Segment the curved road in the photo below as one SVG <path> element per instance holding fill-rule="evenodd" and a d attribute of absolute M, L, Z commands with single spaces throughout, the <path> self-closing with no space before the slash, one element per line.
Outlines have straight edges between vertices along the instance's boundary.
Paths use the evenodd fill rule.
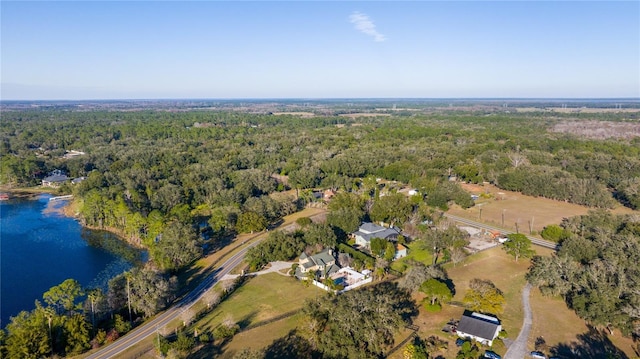
<path fill-rule="evenodd" d="M 498 231 L 503 234 L 512 234 L 517 232 L 508 231 L 501 228 L 489 225 L 471 220 L 461 217 L 445 213 L 444 215 L 445 217 L 454 221 L 480 228 L 490 230 Z M 529 236 L 526 236 L 533 244 L 544 247 L 557 250 L 559 245 L 557 243 L 541 239 Z"/>
<path fill-rule="evenodd" d="M 196 303 L 202 296 L 206 292 L 210 289 L 242 262 L 247 251 L 261 242 L 266 236 L 264 238 L 257 240 L 245 247 L 225 261 L 214 271 L 203 279 L 201 283 L 192 291 L 175 303 L 168 309 L 153 319 L 144 323 L 114 342 L 85 357 L 85 359 L 103 359 L 111 358 L 119 354 L 150 336 L 156 334 L 157 330 L 177 318 L 186 310 Z M 291 223 L 281 228 L 280 230 L 289 231 L 295 228 L 295 224 Z M 319 213 L 308 217 L 313 219 L 323 213 Z"/>
<path fill-rule="evenodd" d="M 155 334 L 157 329 L 169 323 L 180 316 L 183 311 L 189 309 L 204 293 L 215 285 L 222 277 L 230 272 L 241 263 L 248 249 L 258 244 L 261 240 L 252 243 L 232 256 L 223 263 L 212 273 L 207 276 L 195 289 L 180 300 L 167 310 L 150 321 L 146 322 L 117 340 L 113 343 L 102 348 L 96 352 L 86 357 L 86 359 L 111 358 L 117 355 L 151 335 Z"/>
<path fill-rule="evenodd" d="M 531 284 L 527 283 L 522 292 L 522 299 L 524 311 L 524 319 L 522 328 L 517 338 L 509 347 L 505 355 L 505 359 L 519 359 L 527 357 L 527 343 L 532 323 L 532 314 L 530 306 L 529 299 Z"/>

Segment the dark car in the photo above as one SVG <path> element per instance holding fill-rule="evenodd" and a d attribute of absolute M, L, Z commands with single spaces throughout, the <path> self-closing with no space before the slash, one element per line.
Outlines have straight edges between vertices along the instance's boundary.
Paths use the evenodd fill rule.
<path fill-rule="evenodd" d="M 492 351 L 486 350 L 483 357 L 485 358 L 496 359 L 501 359 L 501 356 L 498 354 Z"/>
<path fill-rule="evenodd" d="M 462 339 L 463 338 L 458 338 L 455 343 L 456 345 L 456 346 L 460 347 L 464 344 L 466 340 Z"/>

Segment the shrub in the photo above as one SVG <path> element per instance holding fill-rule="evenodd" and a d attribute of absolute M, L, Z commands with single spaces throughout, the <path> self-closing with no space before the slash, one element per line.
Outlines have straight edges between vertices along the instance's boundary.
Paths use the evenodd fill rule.
<path fill-rule="evenodd" d="M 559 242 L 565 239 L 570 235 L 568 231 L 555 224 L 545 226 L 540 234 L 544 239 L 555 242 Z"/>
<path fill-rule="evenodd" d="M 116 313 L 114 320 L 114 327 L 118 334 L 122 334 L 126 333 L 131 330 L 131 324 L 127 321 L 125 321 L 121 315 L 117 314 Z"/>
<path fill-rule="evenodd" d="M 227 339 L 231 338 L 236 334 L 239 329 L 239 325 L 228 325 L 222 324 L 215 329 L 213 334 L 216 339 Z"/>
<path fill-rule="evenodd" d="M 156 349 L 162 356 L 166 356 L 170 348 L 170 343 L 168 339 L 163 336 L 159 335 L 157 335 L 154 339 L 154 345 Z"/>
<path fill-rule="evenodd" d="M 430 313 L 439 312 L 442 308 L 442 306 L 438 303 L 433 304 L 433 305 L 429 302 L 428 301 L 424 303 L 424 306 L 427 312 L 432 312 Z"/>
<path fill-rule="evenodd" d="M 312 224 L 312 220 L 308 217 L 301 217 L 296 220 L 296 224 L 300 226 L 301 227 L 305 227 L 311 224 Z"/>

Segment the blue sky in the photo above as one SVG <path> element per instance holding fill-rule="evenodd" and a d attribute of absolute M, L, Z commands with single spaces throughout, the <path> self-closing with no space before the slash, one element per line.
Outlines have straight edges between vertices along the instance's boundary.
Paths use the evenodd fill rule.
<path fill-rule="evenodd" d="M 166 1 L 58 2 L 3 1 L 1 5 L 1 99 L 251 98 L 295 98 L 394 97 L 436 98 L 449 97 L 520 97 L 529 98 L 640 97 L 640 2 L 512 1 L 489 2 L 477 1 L 456 2 L 414 1 L 400 2 L 296 1 L 224 2 L 218 1 L 170 2 Z"/>

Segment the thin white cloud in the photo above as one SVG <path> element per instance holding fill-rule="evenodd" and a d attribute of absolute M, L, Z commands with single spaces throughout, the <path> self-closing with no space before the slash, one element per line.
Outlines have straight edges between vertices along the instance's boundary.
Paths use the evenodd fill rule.
<path fill-rule="evenodd" d="M 376 42 L 382 42 L 386 40 L 385 36 L 377 31 L 375 25 L 368 15 L 355 11 L 349 17 L 350 22 L 354 25 L 355 29 L 365 34 L 373 37 Z"/>

